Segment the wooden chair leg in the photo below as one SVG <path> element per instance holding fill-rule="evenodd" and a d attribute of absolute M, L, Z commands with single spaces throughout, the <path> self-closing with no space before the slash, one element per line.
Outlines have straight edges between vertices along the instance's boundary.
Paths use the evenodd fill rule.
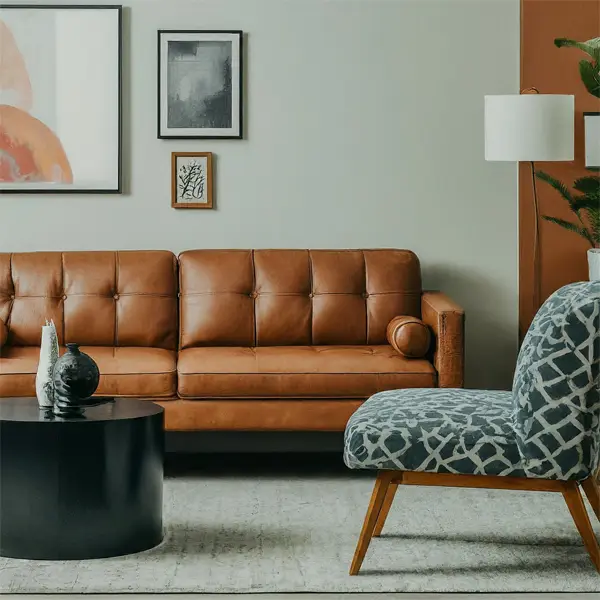
<path fill-rule="evenodd" d="M 373 537 L 378 537 L 380 536 L 386 521 L 388 515 L 394 500 L 395 495 L 398 487 L 398 483 L 391 483 L 388 488 L 382 507 L 379 514 L 373 534 Z"/>
<path fill-rule="evenodd" d="M 377 520 L 383 504 L 394 473 L 390 471 L 381 471 L 378 475 L 375 483 L 370 502 L 350 568 L 349 575 L 356 575 L 359 571 L 369 546 Z"/>
<path fill-rule="evenodd" d="M 594 533 L 589 516 L 586 510 L 579 486 L 578 482 L 566 482 L 566 486 L 563 492 L 564 498 L 578 530 L 583 540 L 585 546 L 598 572 L 600 572 L 600 547 Z"/>
<path fill-rule="evenodd" d="M 597 480 L 595 476 L 591 476 L 584 480 L 581 485 L 588 499 L 597 518 L 600 520 L 600 487 Z"/>

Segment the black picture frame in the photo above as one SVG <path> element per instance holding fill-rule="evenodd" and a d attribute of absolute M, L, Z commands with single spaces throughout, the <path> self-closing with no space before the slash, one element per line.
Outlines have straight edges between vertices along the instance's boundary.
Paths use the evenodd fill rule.
<path fill-rule="evenodd" d="M 0 195 L 9 194 L 54 194 L 58 195 L 67 194 L 123 194 L 123 188 L 123 9 L 123 5 L 93 4 L 44 5 L 40 4 L 0 4 L 0 11 L 13 9 L 26 10 L 117 10 L 118 61 L 117 86 L 118 103 L 117 110 L 117 176 L 116 187 L 97 189 L 89 188 L 57 189 L 47 188 L 37 189 L 29 187 L 25 189 L 4 189 L 0 188 Z"/>
<path fill-rule="evenodd" d="M 192 30 L 170 29 L 159 29 L 157 33 L 157 139 L 221 139 L 244 139 L 244 121 L 243 117 L 244 105 L 244 92 L 243 88 L 244 76 L 244 51 L 244 34 L 242 30 Z M 163 83 L 162 76 L 162 64 L 161 41 L 163 35 L 170 34 L 213 34 L 234 35 L 238 37 L 237 49 L 239 53 L 239 72 L 236 78 L 239 91 L 239 106 L 237 111 L 232 111 L 232 119 L 237 117 L 238 127 L 238 133 L 221 135 L 196 133 L 192 134 L 163 133 L 162 128 L 162 117 L 167 107 L 163 107 L 162 88 Z M 235 74 L 232 73 L 232 81 Z"/>

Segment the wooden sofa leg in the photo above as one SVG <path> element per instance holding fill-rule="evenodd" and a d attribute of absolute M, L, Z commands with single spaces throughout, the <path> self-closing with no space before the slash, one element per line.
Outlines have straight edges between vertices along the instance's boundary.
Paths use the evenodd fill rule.
<path fill-rule="evenodd" d="M 359 571 L 367 551 L 382 507 L 389 487 L 392 479 L 394 475 L 394 471 L 380 471 L 376 480 L 367 512 L 359 538 L 350 569 L 350 575 L 356 575 Z"/>
<path fill-rule="evenodd" d="M 379 537 L 381 534 L 386 521 L 388 515 L 393 503 L 396 492 L 398 487 L 398 483 L 390 483 L 381 509 L 379 514 L 373 534 L 373 537 Z"/>
<path fill-rule="evenodd" d="M 588 499 L 597 518 L 600 520 L 600 487 L 597 480 L 595 476 L 591 476 L 584 480 L 581 485 Z"/>
<path fill-rule="evenodd" d="M 589 516 L 586 510 L 579 486 L 578 482 L 572 481 L 568 481 L 563 491 L 563 495 L 576 526 L 583 540 L 585 546 L 598 572 L 600 572 L 600 547 L 594 533 Z"/>

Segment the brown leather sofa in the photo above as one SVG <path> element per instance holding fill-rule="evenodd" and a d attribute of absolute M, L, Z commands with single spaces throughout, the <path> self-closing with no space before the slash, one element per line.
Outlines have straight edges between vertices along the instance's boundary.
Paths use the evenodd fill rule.
<path fill-rule="evenodd" d="M 463 310 L 440 292 L 422 292 L 419 260 L 410 250 L 192 250 L 177 257 L 166 251 L 0 253 L 0 396 L 34 396 L 41 330 L 44 319 L 54 319 L 61 344 L 76 342 L 97 361 L 102 375 L 97 395 L 144 398 L 164 405 L 168 430 L 342 430 L 353 411 L 371 394 L 387 389 L 413 387 L 461 387 L 463 383 Z"/>

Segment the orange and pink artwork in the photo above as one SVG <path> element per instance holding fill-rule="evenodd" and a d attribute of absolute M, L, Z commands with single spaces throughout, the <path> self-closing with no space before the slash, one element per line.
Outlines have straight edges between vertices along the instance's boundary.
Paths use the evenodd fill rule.
<path fill-rule="evenodd" d="M 56 134 L 48 126 L 28 113 L 32 106 L 32 88 L 26 63 L 8 26 L 0 19 L 0 91 L 2 95 L 13 99 L 14 105 L 0 104 L 0 182 L 41 182 L 72 183 L 73 177 L 68 158 Z"/>
<path fill-rule="evenodd" d="M 0 12 L 0 193 L 121 193 L 121 39 L 122 9 L 118 6 L 75 5 L 71 6 L 23 5 L 2 5 Z"/>

